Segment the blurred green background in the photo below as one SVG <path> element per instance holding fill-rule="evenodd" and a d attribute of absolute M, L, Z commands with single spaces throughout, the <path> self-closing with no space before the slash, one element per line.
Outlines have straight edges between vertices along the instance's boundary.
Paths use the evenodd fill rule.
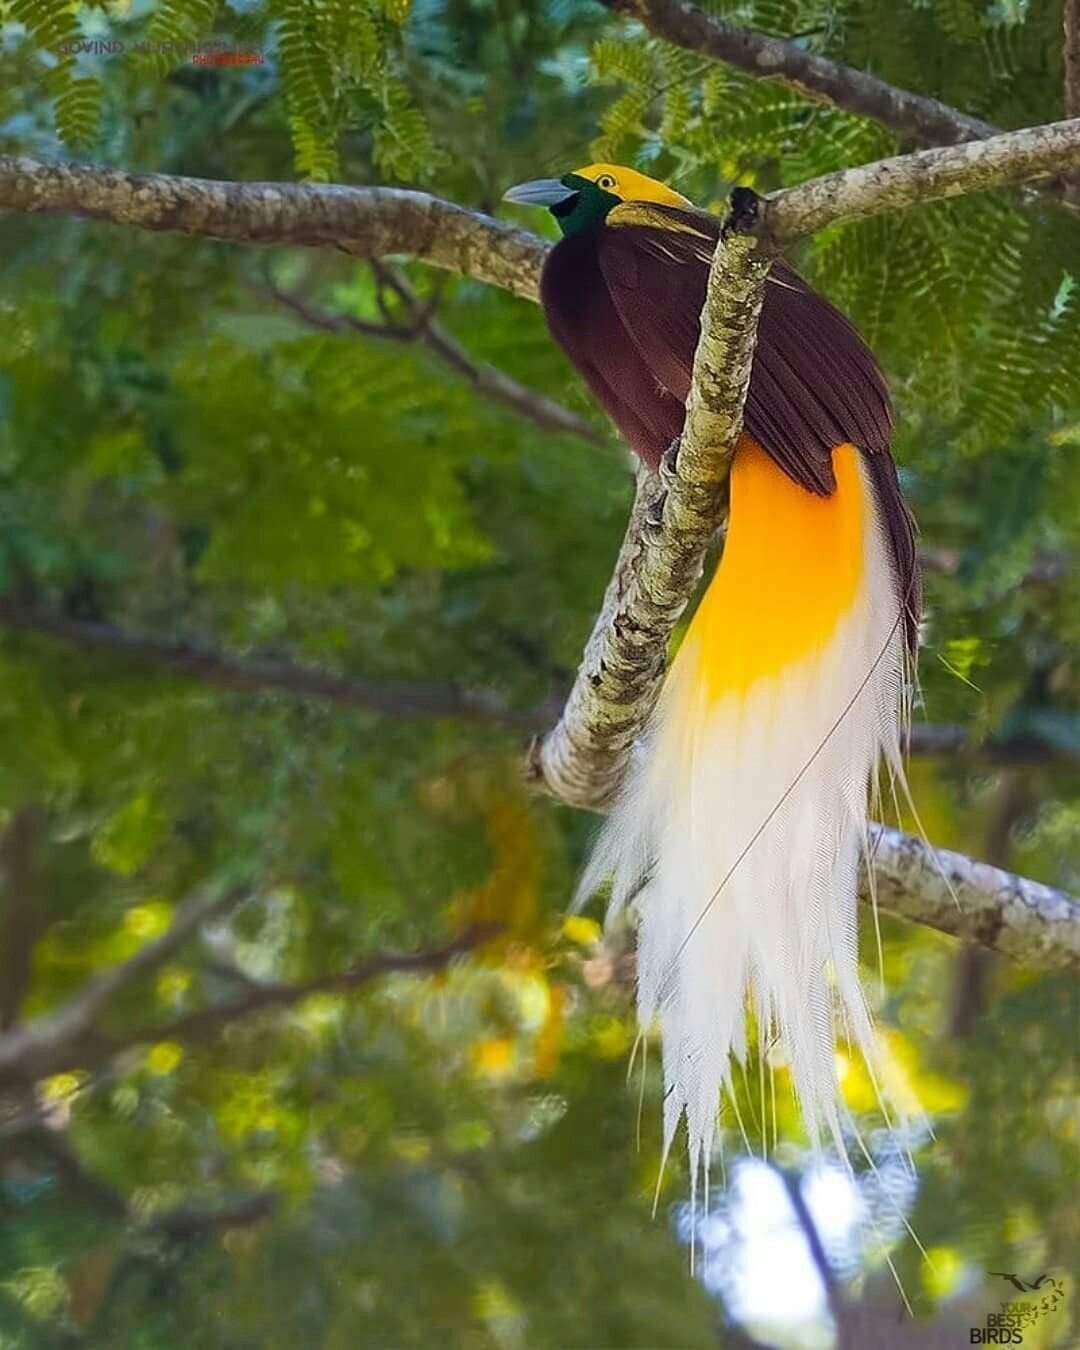
<path fill-rule="evenodd" d="M 332 253 L 223 246 L 69 219 L 6 215 L 0 234 L 0 1346 L 620 1347 L 830 1344 L 824 1298 L 781 1192 L 777 1234 L 739 1239 L 737 1218 L 764 1214 L 773 1173 L 731 1167 L 748 1146 L 763 1151 L 755 1062 L 739 1112 L 724 1114 L 724 1160 L 697 1280 L 688 1267 L 682 1158 L 670 1161 L 651 1217 L 659 1159 L 659 1054 L 627 1073 L 635 1031 L 625 949 L 565 907 L 595 822 L 525 792 L 519 766 L 526 725 L 566 687 L 603 590 L 632 495 L 627 456 L 550 340 L 537 306 L 405 263 L 375 269 Z M 704 204 L 720 204 L 734 181 L 765 189 L 909 147 L 877 125 L 658 43 L 597 5 L 563 0 L 119 0 L 0 0 L 0 151 L 207 177 L 414 185 L 492 212 L 506 186 L 604 157 L 637 165 Z M 826 232 L 794 259 L 856 321 L 881 357 L 900 413 L 896 452 L 922 531 L 928 578 L 919 721 L 940 729 L 941 752 L 912 761 L 912 789 L 930 839 L 1063 887 L 1080 886 L 1080 607 L 1073 561 L 1080 533 L 1080 219 L 1044 195 L 1011 192 L 956 201 Z M 896 1307 L 885 1248 L 920 1319 L 953 1318 L 958 1344 L 1016 1291 L 987 1271 L 1057 1272 L 1067 1297 L 1023 1335 L 1026 1346 L 1066 1345 L 1080 1320 L 1080 1286 L 1068 1283 L 1079 1243 L 1075 985 L 974 953 L 927 929 L 886 921 L 878 1019 L 894 1067 L 936 1131 L 913 1142 L 918 1176 L 883 1198 L 891 1172 L 804 1190 L 857 1301 Z M 1061 0 L 748 0 L 711 6 L 732 21 L 781 35 L 1008 127 L 1061 117 Z M 451 701 L 471 690 L 490 716 L 405 717 L 281 688 L 221 688 L 223 668 L 257 660 L 281 675 L 314 667 Z M 445 339 L 578 415 L 579 434 L 557 435 L 479 393 Z M 213 37 L 264 59 L 241 69 L 200 66 L 185 46 Z M 777 1158 L 791 1182 L 809 1163 L 782 1100 Z M 852 1067 L 844 1089 L 865 1132 L 875 1125 L 868 1085 Z M 220 900 L 209 922 L 155 948 L 172 923 Z M 182 663 L 160 644 L 193 644 L 225 662 Z M 56 1011 L 85 1015 L 42 1049 L 24 1030 L 56 1034 Z M 126 49 L 73 54 L 64 44 L 97 37 Z"/>

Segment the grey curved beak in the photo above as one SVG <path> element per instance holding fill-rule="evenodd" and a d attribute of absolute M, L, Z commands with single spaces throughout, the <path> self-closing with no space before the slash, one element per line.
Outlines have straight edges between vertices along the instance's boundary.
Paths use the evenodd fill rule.
<path fill-rule="evenodd" d="M 516 204 L 538 206 L 554 206 L 575 195 L 575 190 L 567 187 L 559 179 L 540 179 L 520 184 L 509 189 L 503 196 L 504 201 Z"/>

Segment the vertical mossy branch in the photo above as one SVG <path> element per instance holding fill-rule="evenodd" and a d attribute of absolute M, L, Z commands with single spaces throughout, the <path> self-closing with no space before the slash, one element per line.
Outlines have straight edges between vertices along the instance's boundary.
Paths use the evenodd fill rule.
<path fill-rule="evenodd" d="M 685 428 L 681 440 L 669 451 L 658 476 L 640 470 L 636 497 L 622 551 L 567 702 L 555 728 L 534 743 L 527 762 L 530 779 L 559 799 L 580 807 L 603 809 L 620 781 L 634 743 L 652 709 L 665 673 L 667 644 L 701 574 L 706 552 L 725 515 L 730 463 L 741 427 L 769 253 L 752 235 L 730 231 L 717 247 L 711 268 Z"/>

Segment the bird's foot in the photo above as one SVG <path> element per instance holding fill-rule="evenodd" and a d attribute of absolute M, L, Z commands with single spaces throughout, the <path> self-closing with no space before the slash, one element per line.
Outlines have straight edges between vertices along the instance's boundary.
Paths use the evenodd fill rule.
<path fill-rule="evenodd" d="M 722 237 L 726 238 L 732 234 L 753 234 L 757 222 L 762 198 L 752 189 L 744 187 L 735 187 L 729 197 L 730 210 L 721 230 Z"/>

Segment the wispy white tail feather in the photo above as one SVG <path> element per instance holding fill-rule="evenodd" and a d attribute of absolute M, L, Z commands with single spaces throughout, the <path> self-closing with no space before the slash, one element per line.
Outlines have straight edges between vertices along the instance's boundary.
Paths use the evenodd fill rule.
<path fill-rule="evenodd" d="M 909 702 L 904 628 L 887 533 L 876 516 L 872 493 L 865 487 L 867 515 L 860 583 L 827 642 L 745 689 L 716 695 L 703 675 L 712 656 L 691 627 L 616 807 L 605 825 L 578 892 L 585 896 L 611 876 L 610 917 L 632 901 L 638 916 L 638 1012 L 643 1030 L 658 1021 L 663 1039 L 665 1157 L 682 1116 L 687 1121 L 692 1181 L 712 1148 L 721 1088 L 731 1089 L 731 1063 L 746 1060 L 748 1006 L 753 1012 L 760 1047 L 774 1039 L 787 1063 L 812 1141 L 819 1144 L 822 1128 L 844 1154 L 844 1113 L 836 1068 L 836 1021 L 874 1069 L 875 1038 L 857 971 L 857 890 L 860 859 L 868 848 L 868 810 L 881 762 L 903 784 L 902 741 Z"/>

